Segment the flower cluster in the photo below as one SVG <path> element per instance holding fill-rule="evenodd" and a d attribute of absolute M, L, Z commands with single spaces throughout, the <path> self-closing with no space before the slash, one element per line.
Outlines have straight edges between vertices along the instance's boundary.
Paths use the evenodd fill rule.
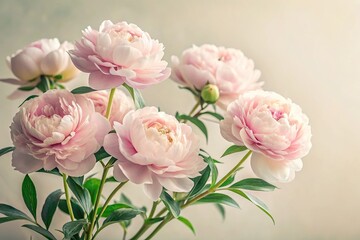
<path fill-rule="evenodd" d="M 311 146 L 311 131 L 308 118 L 298 105 L 274 92 L 261 90 L 260 71 L 254 68 L 254 63 L 239 50 L 206 44 L 185 50 L 180 58 L 172 56 L 172 72 L 163 58 L 164 52 L 163 44 L 135 25 L 121 22 L 115 24 L 110 21 L 103 21 L 98 31 L 89 27 L 83 31 L 83 38 L 74 45 L 67 42 L 61 43 L 56 39 L 44 39 L 34 42 L 8 59 L 9 65 L 16 79 L 8 78 L 0 81 L 20 85 L 17 91 L 29 91 L 37 89 L 37 95 L 29 96 L 20 106 L 11 125 L 11 137 L 14 147 L 0 149 L 0 156 L 12 151 L 12 166 L 25 175 L 22 191 L 25 203 L 35 220 L 7 204 L 0 204 L 0 213 L 9 217 L 8 221 L 22 219 L 38 225 L 23 225 L 49 239 L 56 239 L 49 229 L 51 221 L 57 207 L 70 216 L 71 222 L 65 224 L 62 230 L 66 239 L 93 239 L 111 223 L 120 222 L 126 234 L 130 220 L 138 215 L 143 216 L 144 224 L 131 239 L 137 240 L 154 224 L 161 222 L 146 239 L 150 239 L 168 222 L 176 217 L 192 229 L 190 221 L 179 215 L 181 210 L 195 203 L 211 203 L 237 206 L 236 201 L 226 194 L 216 192 L 221 190 L 235 193 L 257 205 L 272 218 L 266 207 L 261 205 L 243 190 L 269 191 L 275 189 L 274 182 L 290 182 L 302 167 L 302 158 L 309 153 Z M 164 81 L 171 75 L 172 79 L 194 94 L 197 102 L 188 115 L 178 113 L 174 116 L 161 111 L 156 106 L 146 106 L 139 90 Z M 209 139 L 204 114 L 216 118 L 223 138 L 235 144 L 224 152 L 223 156 L 247 150 L 246 154 L 226 175 L 219 179 L 218 161 L 202 148 L 195 126 Z M 46 227 L 39 225 L 36 218 L 37 200 L 35 186 L 28 174 L 34 172 L 52 173 L 63 177 L 65 200 L 60 190 L 51 193 L 45 202 L 41 217 Z M 112 199 L 126 182 L 142 186 L 146 196 L 154 202 L 150 212 L 132 205 L 126 197 L 111 205 Z M 89 74 L 89 87 L 84 86 L 68 91 L 63 83 L 73 78 L 79 70 Z M 258 178 L 244 179 L 234 183 L 241 165 L 250 156 L 251 166 Z M 118 185 L 102 204 L 101 198 L 105 183 L 118 181 Z M 97 163 L 103 167 L 101 180 L 92 174 L 84 180 Z M 156 213 L 158 204 L 163 204 L 164 208 Z M 113 177 L 108 178 L 108 172 L 112 169 Z M 221 108 L 221 112 L 216 112 L 215 104 Z M 75 198 L 70 198 L 69 186 Z M 102 216 L 106 218 L 100 226 Z M 214 110 L 208 110 L 212 104 Z"/>

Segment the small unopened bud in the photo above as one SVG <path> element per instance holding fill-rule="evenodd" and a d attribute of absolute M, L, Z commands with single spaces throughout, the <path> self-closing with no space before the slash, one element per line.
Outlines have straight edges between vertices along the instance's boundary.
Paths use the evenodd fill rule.
<path fill-rule="evenodd" d="M 218 100 L 220 93 L 219 95 L 219 90 L 217 86 L 213 84 L 208 84 L 203 88 L 201 92 L 201 96 L 204 101 L 204 102 L 212 104 L 216 102 Z"/>

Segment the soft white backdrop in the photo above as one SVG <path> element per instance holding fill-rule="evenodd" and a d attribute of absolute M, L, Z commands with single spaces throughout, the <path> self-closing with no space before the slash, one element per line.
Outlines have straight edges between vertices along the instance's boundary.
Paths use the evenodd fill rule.
<path fill-rule="evenodd" d="M 192 0 L 174 1 L 115 1 L 78 1 L 2 0 L 0 4 L 0 58 L 4 58 L 30 42 L 45 37 L 57 37 L 63 40 L 75 41 L 80 38 L 82 29 L 89 25 L 97 28 L 103 19 L 115 21 L 125 20 L 136 24 L 164 43 L 166 50 L 165 59 L 170 60 L 170 55 L 177 55 L 193 44 L 211 43 L 241 49 L 246 55 L 254 60 L 257 68 L 261 70 L 265 90 L 273 90 L 292 99 L 301 106 L 310 118 L 313 132 L 313 150 L 304 160 L 304 168 L 291 184 L 282 185 L 276 192 L 256 194 L 267 203 L 276 221 L 275 227 L 266 215 L 243 200 L 239 200 L 242 210 L 227 209 L 227 217 L 224 222 L 212 205 L 191 207 L 182 214 L 191 220 L 197 229 L 195 238 L 181 223 L 172 221 L 155 239 L 205 239 L 214 240 L 222 238 L 231 240 L 242 239 L 360 239 L 360 192 L 359 181 L 360 163 L 358 157 L 360 138 L 360 66 L 360 0 L 282 1 L 278 0 L 236 1 L 196 1 Z M 179 91 L 173 81 L 169 80 L 143 92 L 147 105 L 155 105 L 168 112 L 188 112 L 194 102 L 188 93 Z M 24 176 L 12 170 L 10 154 L 0 160 L 0 202 L 10 203 L 21 209 L 26 210 L 21 198 L 20 184 Z M 8 101 L 5 97 L 13 91 L 13 87 L 1 83 L 0 120 L 0 148 L 11 145 L 8 127 L 20 101 Z M 39 201 L 41 205 L 49 192 L 62 185 L 59 178 L 41 174 L 31 175 L 38 186 Z M 30 231 L 20 228 L 21 222 L 0 224 L 0 239 L 30 239 Z M 212 156 L 219 156 L 230 144 L 221 139 L 217 126 L 211 123 L 209 148 Z M 142 197 L 141 189 L 128 184 L 123 190 L 134 198 L 136 204 L 150 203 Z M 120 227 L 114 226 L 100 235 L 101 239 L 116 239 L 115 232 L 121 233 Z M 224 159 L 223 173 L 234 165 L 240 155 Z M 69 219 L 63 213 L 57 213 L 54 228 L 61 228 L 60 222 Z M 4 60 L 0 67 L 0 77 L 11 77 Z M 70 84 L 70 88 L 86 83 L 86 74 Z M 253 176 L 250 170 L 244 170 L 241 177 Z M 31 233 L 34 239 L 41 239 L 38 235 Z"/>

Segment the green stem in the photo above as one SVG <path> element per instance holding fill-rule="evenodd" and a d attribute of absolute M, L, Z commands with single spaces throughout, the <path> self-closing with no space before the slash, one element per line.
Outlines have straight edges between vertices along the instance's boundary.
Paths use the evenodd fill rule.
<path fill-rule="evenodd" d="M 108 120 L 110 117 L 111 111 L 113 99 L 116 89 L 117 88 L 112 88 L 110 92 L 108 103 L 105 116 Z"/>
<path fill-rule="evenodd" d="M 71 220 L 72 221 L 74 221 L 74 215 L 71 203 L 68 187 L 67 182 L 67 178 L 66 174 L 61 175 L 63 176 L 63 182 L 65 194 L 67 206 Z"/>
<path fill-rule="evenodd" d="M 188 115 L 191 116 L 200 105 L 201 101 L 200 97 L 199 99 L 192 109 L 189 113 Z"/>
<path fill-rule="evenodd" d="M 148 219 L 149 217 L 149 219 L 153 217 L 154 214 L 159 203 L 159 201 L 154 201 L 152 206 Z"/>
<path fill-rule="evenodd" d="M 153 230 L 147 238 L 145 238 L 145 240 L 149 240 L 158 233 L 161 229 L 163 227 L 174 218 L 170 213 L 157 227 Z"/>
<path fill-rule="evenodd" d="M 106 179 L 107 174 L 110 168 L 111 167 L 106 166 L 104 169 L 102 177 L 96 199 L 94 207 L 94 213 L 92 219 L 91 224 L 88 230 L 88 233 L 87 240 L 91 240 L 92 238 L 92 234 L 95 224 L 96 217 L 100 201 L 101 195 Z"/>
<path fill-rule="evenodd" d="M 124 181 L 126 182 L 122 182 L 114 189 L 106 200 L 102 207 L 102 209 L 97 217 L 95 222 L 98 222 L 101 216 L 102 216 L 106 209 L 108 205 L 114 196 L 128 181 Z"/>

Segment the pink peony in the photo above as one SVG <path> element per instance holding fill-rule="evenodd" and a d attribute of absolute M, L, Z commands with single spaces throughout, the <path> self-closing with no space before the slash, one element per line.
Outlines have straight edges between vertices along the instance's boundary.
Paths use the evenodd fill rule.
<path fill-rule="evenodd" d="M 283 97 L 273 92 L 259 91 L 252 91 L 241 96 L 229 105 L 224 120 L 220 123 L 221 133 L 224 138 L 229 141 L 241 146 L 245 146 L 254 152 L 251 161 L 251 165 L 254 172 L 260 177 L 269 181 L 276 181 L 287 182 L 293 180 L 296 171 L 301 170 L 302 166 L 301 158 L 308 154 L 311 147 L 311 130 L 307 116 L 303 114 L 301 108 L 290 100 Z"/>
<path fill-rule="evenodd" d="M 218 47 L 212 45 L 206 44 L 199 47 L 195 46 L 184 51 L 180 59 L 176 56 L 172 56 L 172 79 L 181 84 L 182 85 L 201 91 L 204 86 L 209 83 L 218 86 L 220 93 L 220 97 L 216 104 L 224 110 L 229 103 L 238 98 L 239 95 L 251 90 L 255 90 L 260 89 L 264 82 L 258 82 L 260 75 L 260 71 L 254 69 L 254 65 L 253 61 L 249 59 L 239 50 L 230 48 Z"/>
<path fill-rule="evenodd" d="M 13 55 L 11 57 L 7 57 L 7 62 L 13 73 L 19 79 L 19 85 L 25 84 L 29 81 L 38 79 L 42 75 L 48 75 L 53 76 L 58 75 L 62 75 L 62 81 L 66 81 L 74 77 L 78 72 L 71 60 L 67 51 L 73 48 L 72 44 L 66 41 L 61 44 L 57 38 L 52 39 L 42 39 L 32 43 L 23 49 L 19 50 Z"/>
<path fill-rule="evenodd" d="M 67 51 L 73 48 L 72 43 L 66 42 L 60 43 L 58 39 L 54 38 L 55 39 L 43 39 L 33 42 L 23 49 L 19 50 L 14 54 L 6 59 L 9 67 L 17 78 L 0 79 L 0 82 L 10 83 L 21 87 L 28 86 L 35 86 L 39 83 L 41 75 L 55 76 L 60 74 L 62 77 L 60 82 L 65 82 L 75 77 L 80 72 L 73 64 Z M 23 98 L 35 94 L 41 94 L 39 90 L 35 89 L 30 92 L 26 91 L 15 90 L 9 97 L 10 99 Z"/>
<path fill-rule="evenodd" d="M 81 71 L 90 73 L 89 80 L 89 85 L 95 89 L 99 90 L 117 87 L 125 83 L 135 88 L 143 88 L 161 82 L 170 76 L 170 70 L 167 66 L 167 62 L 161 60 L 164 54 L 163 49 L 163 45 L 156 40 L 152 39 L 148 33 L 141 30 L 138 26 L 124 22 L 113 24 L 111 21 L 107 20 L 102 22 L 98 31 L 89 27 L 83 31 L 83 37 L 81 41 L 76 43 L 75 50 L 70 51 L 71 56 L 74 63 Z"/>
<path fill-rule="evenodd" d="M 110 119 L 109 118 L 112 127 L 115 120 L 116 121 L 120 123 L 122 123 L 124 117 L 127 113 L 135 108 L 133 101 L 133 100 L 122 91 L 118 89 L 115 93 L 112 104 Z M 105 116 L 108 102 L 109 98 L 109 92 L 108 92 L 104 90 L 102 91 L 96 91 L 84 94 L 82 94 L 93 102 L 95 107 L 95 111 L 98 112 L 104 116 Z"/>
<path fill-rule="evenodd" d="M 178 122 L 174 117 L 163 112 L 158 112 L 157 108 L 153 107 L 145 107 L 145 108 L 130 112 L 125 116 L 123 124 L 115 122 L 114 126 L 116 133 L 112 133 L 106 136 L 104 142 L 104 149 L 113 156 L 118 159 L 114 166 L 114 177 L 119 181 L 123 181 L 128 179 L 135 184 L 144 184 L 144 190 L 146 195 L 155 201 L 160 196 L 163 187 L 171 191 L 180 192 L 189 192 L 193 186 L 193 181 L 188 179 L 199 175 L 199 171 L 203 169 L 206 165 L 202 159 L 198 156 L 199 150 L 199 140 L 192 130 L 190 126 Z"/>
<path fill-rule="evenodd" d="M 38 97 L 30 100 L 20 107 L 20 109 L 13 119 L 11 127 L 11 135 L 13 143 L 16 148 L 12 156 L 12 165 L 19 171 L 23 173 L 28 173 L 36 171 L 42 168 L 46 170 L 51 170 L 57 167 L 63 173 L 73 176 L 79 176 L 83 175 L 92 169 L 96 162 L 94 154 L 101 147 L 104 137 L 110 130 L 110 124 L 101 114 L 97 113 L 92 102 L 81 95 L 74 95 L 66 90 L 51 90 Z"/>

